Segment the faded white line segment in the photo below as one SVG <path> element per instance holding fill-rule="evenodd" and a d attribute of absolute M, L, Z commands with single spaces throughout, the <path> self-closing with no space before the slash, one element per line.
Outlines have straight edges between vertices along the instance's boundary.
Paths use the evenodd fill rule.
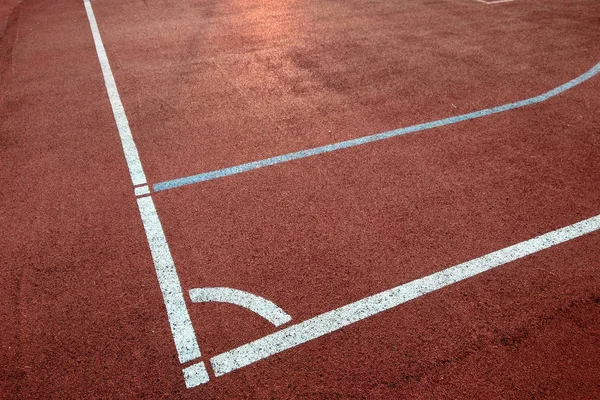
<path fill-rule="evenodd" d="M 92 33 L 97 54 L 103 75 L 106 88 L 121 141 L 130 175 L 134 186 L 142 185 L 146 183 L 146 179 L 135 143 L 131 133 L 127 117 L 120 98 L 112 72 L 104 47 L 102 40 L 91 4 L 89 0 L 84 0 L 84 4 Z"/>
<path fill-rule="evenodd" d="M 290 321 L 291 317 L 286 312 L 271 301 L 257 295 L 240 290 L 224 287 L 214 287 L 212 288 L 201 288 L 191 289 L 189 292 L 191 300 L 196 303 L 201 302 L 222 302 L 234 304 L 238 306 L 246 308 L 261 316 L 277 327 Z"/>
<path fill-rule="evenodd" d="M 270 356 L 333 332 L 356 322 L 372 316 L 434 291 L 510 262 L 600 229 L 600 215 L 519 243 L 413 281 L 382 292 L 322 314 L 216 356 L 210 360 L 216 376 L 220 376 Z"/>
<path fill-rule="evenodd" d="M 151 196 L 145 196 L 137 199 L 139 209 L 153 259 L 158 280 L 167 311 L 168 318 L 179 357 L 180 362 L 185 363 L 201 356 L 200 351 L 185 302 L 184 296 L 172 256 Z"/>

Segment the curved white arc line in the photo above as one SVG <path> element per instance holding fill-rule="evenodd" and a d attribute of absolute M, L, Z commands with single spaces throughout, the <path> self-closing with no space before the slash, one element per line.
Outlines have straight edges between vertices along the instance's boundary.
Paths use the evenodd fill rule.
<path fill-rule="evenodd" d="M 120 137 L 122 147 L 130 174 L 131 179 L 134 186 L 145 184 L 147 182 L 136 145 L 134 141 L 128 121 L 116 84 L 104 46 L 90 0 L 83 0 L 92 34 L 106 89 Z"/>
<path fill-rule="evenodd" d="M 248 309 L 259 315 L 270 322 L 276 327 L 286 323 L 292 319 L 290 315 L 271 301 L 259 296 L 241 290 L 224 287 L 215 287 L 211 288 L 197 288 L 189 290 L 189 295 L 193 303 L 206 302 L 221 302 L 234 304 Z"/>

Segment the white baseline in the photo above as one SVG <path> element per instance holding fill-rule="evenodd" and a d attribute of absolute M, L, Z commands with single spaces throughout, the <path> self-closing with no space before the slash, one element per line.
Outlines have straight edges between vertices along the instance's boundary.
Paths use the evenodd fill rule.
<path fill-rule="evenodd" d="M 328 334 L 354 323 L 377 314 L 434 291 L 510 262 L 600 229 L 600 215 L 516 244 L 396 287 L 319 315 L 213 357 L 211 363 L 216 376 L 220 376 L 275 354 Z"/>

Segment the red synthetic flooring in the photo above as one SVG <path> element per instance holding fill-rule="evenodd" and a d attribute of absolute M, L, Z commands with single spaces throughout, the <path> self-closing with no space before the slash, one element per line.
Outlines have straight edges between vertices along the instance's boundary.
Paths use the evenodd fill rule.
<path fill-rule="evenodd" d="M 2 235 L 0 393 L 3 398 L 309 398 L 498 398 L 600 398 L 600 317 L 599 232 L 592 233 L 441 290 L 189 390 L 185 387 L 82 1 L 43 1 L 0 9 L 0 86 L 1 216 Z M 391 2 L 293 2 L 93 1 L 109 60 L 150 183 L 464 113 L 538 95 L 582 74 L 600 60 L 600 4 L 592 1 L 525 1 L 488 5 L 471 0 Z M 599 214 L 600 77 L 596 77 L 543 103 L 492 116 L 318 156 L 153 195 L 184 289 L 212 286 L 233 287 L 268 297 L 299 321 L 456 264 Z M 227 304 L 188 304 L 204 359 L 275 331 L 271 325 L 249 312 Z"/>
<path fill-rule="evenodd" d="M 116 79 L 147 174 L 156 182 L 224 167 L 490 107 L 538 95 L 577 76 L 598 62 L 598 5 L 590 2 L 555 3 L 529 1 L 495 8 L 469 0 L 445 2 L 411 1 L 366 3 L 359 1 L 327 2 L 241 2 L 189 1 L 158 3 L 123 2 L 118 0 L 97 2 L 95 8 Z"/>

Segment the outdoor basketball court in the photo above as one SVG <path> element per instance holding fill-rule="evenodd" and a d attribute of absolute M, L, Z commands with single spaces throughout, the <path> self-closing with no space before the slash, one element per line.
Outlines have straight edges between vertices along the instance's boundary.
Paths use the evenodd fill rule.
<path fill-rule="evenodd" d="M 600 3 L 589 0 L 242 1 L 98 0 L 24 1 L 8 11 L 0 48 L 2 203 L 3 306 L 2 392 L 9 398 L 552 398 L 592 398 L 600 395 L 600 188 Z"/>

